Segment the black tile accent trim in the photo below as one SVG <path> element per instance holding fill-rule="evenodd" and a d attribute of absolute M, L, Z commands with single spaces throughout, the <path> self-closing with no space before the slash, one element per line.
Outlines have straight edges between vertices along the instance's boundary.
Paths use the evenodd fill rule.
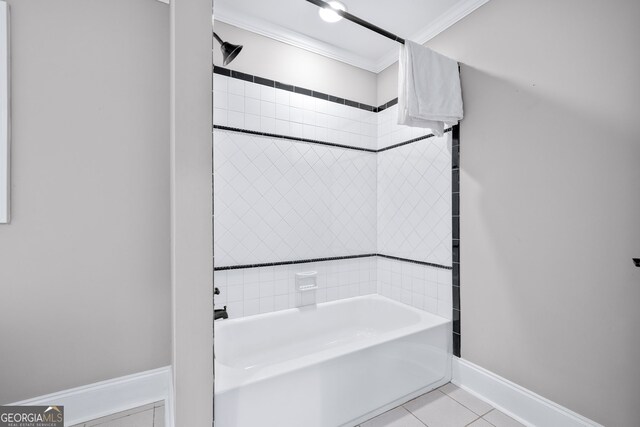
<path fill-rule="evenodd" d="M 312 96 L 313 92 L 312 90 L 304 88 L 299 87 L 295 86 L 297 87 L 294 87 L 294 92 L 300 94 L 310 96 Z"/>
<path fill-rule="evenodd" d="M 356 108 L 359 108 L 359 103 L 358 103 L 354 101 L 349 100 L 345 100 L 345 105 L 348 106 Z"/>
<path fill-rule="evenodd" d="M 330 257 L 310 259 L 295 260 L 278 262 L 268 263 L 252 264 L 242 265 L 238 265 L 215 267 L 213 271 L 219 271 L 240 269 L 253 268 L 298 264 L 314 262 L 318 262 L 340 260 L 361 258 L 377 256 L 374 252 L 373 254 L 365 254 L 345 256 L 335 257 Z"/>
<path fill-rule="evenodd" d="M 334 147 L 354 150 L 375 153 L 377 152 L 377 150 L 345 145 L 316 140 L 283 135 L 277 134 L 268 133 L 256 131 L 219 125 L 214 125 L 214 129 L 243 133 L 260 136 L 291 140 L 310 143 Z"/>
<path fill-rule="evenodd" d="M 452 215 L 455 216 L 460 216 L 459 193 L 454 192 L 452 195 Z"/>
<path fill-rule="evenodd" d="M 255 83 L 270 87 L 275 87 L 275 81 L 269 79 L 261 78 L 263 77 L 254 76 L 254 83 Z"/>
<path fill-rule="evenodd" d="M 459 287 L 460 285 L 460 263 L 454 263 L 452 268 L 453 272 L 452 280 L 453 286 L 455 286 Z"/>
<path fill-rule="evenodd" d="M 459 189 L 459 169 L 456 169 L 452 170 L 452 192 L 457 194 L 460 190 Z"/>
<path fill-rule="evenodd" d="M 452 231 L 453 239 L 460 239 L 460 220 L 459 216 L 453 216 L 452 225 Z"/>
<path fill-rule="evenodd" d="M 415 260 L 388 255 L 382 254 L 377 254 L 377 256 L 385 258 L 394 260 L 407 262 L 421 265 L 433 267 L 448 270 L 452 270 L 452 267 L 440 264 L 422 261 Z"/>
<path fill-rule="evenodd" d="M 461 357 L 461 335 L 457 333 L 453 333 L 453 352 L 454 356 L 459 357 Z"/>
<path fill-rule="evenodd" d="M 422 136 L 409 140 L 396 144 L 382 148 L 377 150 L 377 152 L 381 152 L 396 148 L 416 142 L 434 137 L 436 136 L 433 134 L 429 134 L 427 135 Z M 452 128 L 448 128 L 444 130 L 444 134 L 452 131 Z"/>
<path fill-rule="evenodd" d="M 460 310 L 453 309 L 453 315 L 452 319 L 453 323 L 453 332 L 457 334 L 460 334 L 460 314 L 461 316 Z"/>
<path fill-rule="evenodd" d="M 217 66 L 214 66 L 213 73 L 247 81 L 296 93 L 317 98 L 344 105 L 376 113 L 385 109 L 397 103 L 397 98 L 386 103 L 379 107 L 353 101 L 309 89 L 296 86 L 236 71 Z"/>
<path fill-rule="evenodd" d="M 236 71 L 231 71 L 231 77 L 233 78 L 240 79 L 246 81 L 253 82 L 254 80 L 253 76 L 251 75 Z"/>
<path fill-rule="evenodd" d="M 288 265 L 306 263 L 340 260 L 370 257 L 377 256 L 390 259 L 412 263 L 439 268 L 449 270 L 453 269 L 451 267 L 433 263 L 415 260 L 376 253 L 369 254 L 364 254 L 334 257 L 329 257 L 309 259 L 295 260 L 277 262 L 227 266 L 215 267 L 214 271 L 232 270 L 236 269 L 255 268 L 273 266 Z"/>
<path fill-rule="evenodd" d="M 328 100 L 335 103 L 342 104 L 344 105 L 345 101 L 343 98 L 332 96 L 334 95 L 329 95 Z"/>
<path fill-rule="evenodd" d="M 386 103 L 381 105 L 377 107 L 376 112 L 380 112 L 397 104 L 398 102 L 398 98 L 394 98 Z"/>
<path fill-rule="evenodd" d="M 313 91 L 312 95 L 313 97 L 321 99 L 326 100 L 328 101 L 329 97 L 329 95 L 324 93 Z"/>
<path fill-rule="evenodd" d="M 292 92 L 294 91 L 294 86 L 292 85 L 290 85 L 275 81 L 275 88 L 285 90 Z"/>
<path fill-rule="evenodd" d="M 459 169 L 460 162 L 459 149 L 459 145 L 452 145 L 452 168 L 455 169 Z"/>
<path fill-rule="evenodd" d="M 232 76 L 231 70 L 221 67 L 214 66 L 214 74 L 217 74 L 226 76 L 231 77 L 231 74 Z"/>
<path fill-rule="evenodd" d="M 453 257 L 452 261 L 455 263 L 459 263 L 460 259 L 460 240 L 453 239 L 453 249 L 452 253 Z"/>
<path fill-rule="evenodd" d="M 383 152 L 391 149 L 396 148 L 416 142 L 431 138 L 435 136 L 434 134 L 429 134 L 390 146 L 375 150 L 366 148 L 334 143 L 330 142 L 277 134 L 249 130 L 247 129 L 237 128 L 221 125 L 214 125 L 213 128 L 216 129 L 250 134 L 259 136 L 263 136 L 312 143 L 316 144 L 361 151 L 375 153 Z M 451 132 L 451 128 L 445 129 L 445 133 Z"/>
<path fill-rule="evenodd" d="M 453 348 L 453 354 L 457 357 L 461 357 L 461 307 L 460 286 L 461 282 L 460 277 L 460 175 L 459 167 L 460 163 L 460 125 L 455 125 L 452 129 L 452 238 L 452 257 L 453 265 L 452 280 L 453 332 L 452 336 Z"/>
<path fill-rule="evenodd" d="M 459 311 L 460 309 L 460 287 L 458 286 L 452 286 L 452 288 L 453 294 L 452 292 L 453 300 L 453 309 Z"/>

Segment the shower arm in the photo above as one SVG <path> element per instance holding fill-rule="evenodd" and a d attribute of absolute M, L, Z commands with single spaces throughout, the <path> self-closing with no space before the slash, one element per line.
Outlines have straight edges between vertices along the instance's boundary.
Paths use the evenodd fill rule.
<path fill-rule="evenodd" d="M 221 39 L 214 31 L 213 34 L 214 38 L 218 41 L 220 45 L 223 45 L 224 42 Z"/>
<path fill-rule="evenodd" d="M 347 12 L 342 10 L 333 8 L 330 4 L 322 0 L 305 0 L 321 8 L 327 9 L 332 11 L 343 18 L 386 37 L 401 44 L 405 44 L 405 40 L 398 36 Z"/>

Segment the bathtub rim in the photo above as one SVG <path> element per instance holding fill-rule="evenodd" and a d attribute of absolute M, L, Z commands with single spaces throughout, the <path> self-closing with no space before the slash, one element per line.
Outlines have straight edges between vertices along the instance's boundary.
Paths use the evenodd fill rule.
<path fill-rule="evenodd" d="M 415 324 L 405 326 L 384 332 L 377 336 L 364 339 L 356 342 L 346 343 L 334 348 L 327 349 L 292 359 L 285 360 L 280 362 L 251 369 L 244 369 L 225 365 L 214 356 L 215 382 L 215 394 L 220 394 L 272 378 L 276 376 L 306 368 L 319 363 L 341 357 L 345 355 L 381 345 L 431 329 L 446 327 L 449 337 L 451 334 L 452 320 L 416 308 L 377 294 L 369 294 L 371 295 L 359 296 L 322 303 L 318 305 L 332 305 L 345 304 L 358 300 L 372 299 L 392 304 L 415 313 L 419 316 L 419 321 Z M 218 328 L 227 328 L 237 324 L 258 321 L 279 316 L 292 315 L 306 308 L 302 307 L 294 308 L 235 319 L 224 320 L 214 326 Z M 453 343 L 449 342 L 446 350 L 451 356 Z M 223 321 L 227 325 L 222 325 Z"/>

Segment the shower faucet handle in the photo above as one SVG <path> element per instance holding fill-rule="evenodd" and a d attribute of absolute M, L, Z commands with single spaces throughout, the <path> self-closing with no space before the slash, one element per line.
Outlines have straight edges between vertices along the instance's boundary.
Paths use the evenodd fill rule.
<path fill-rule="evenodd" d="M 218 287 L 214 287 L 214 295 L 220 295 L 220 291 Z"/>

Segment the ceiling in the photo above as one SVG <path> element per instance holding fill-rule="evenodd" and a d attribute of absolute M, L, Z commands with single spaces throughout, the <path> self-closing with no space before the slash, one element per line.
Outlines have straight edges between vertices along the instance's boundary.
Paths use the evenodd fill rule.
<path fill-rule="evenodd" d="M 369 71 L 378 73 L 396 61 L 398 44 L 365 28 L 343 19 L 336 23 L 327 23 L 320 19 L 317 6 L 304 0 L 215 0 L 214 19 L 347 63 Z M 341 0 L 347 7 L 349 12 L 386 30 L 419 43 L 424 43 L 469 14 L 489 0 Z"/>

